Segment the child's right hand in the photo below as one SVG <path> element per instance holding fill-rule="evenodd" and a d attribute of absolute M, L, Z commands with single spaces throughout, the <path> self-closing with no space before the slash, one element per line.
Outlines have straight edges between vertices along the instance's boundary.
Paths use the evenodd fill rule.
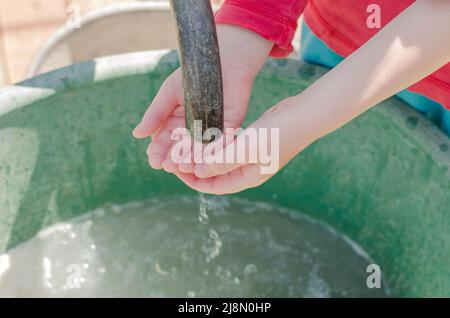
<path fill-rule="evenodd" d="M 240 27 L 228 25 L 217 25 L 217 31 L 221 57 L 224 94 L 224 128 L 240 128 L 246 114 L 254 79 L 261 69 L 272 47 L 273 43 L 250 31 Z M 163 169 L 169 172 L 176 172 L 193 173 L 194 164 L 182 164 L 178 165 L 173 162 L 170 155 L 170 150 L 176 142 L 171 140 L 172 131 L 177 128 L 185 127 L 181 70 L 178 69 L 165 81 L 141 121 L 133 131 L 133 135 L 137 138 L 153 137 L 147 151 L 150 166 L 155 169 Z"/>

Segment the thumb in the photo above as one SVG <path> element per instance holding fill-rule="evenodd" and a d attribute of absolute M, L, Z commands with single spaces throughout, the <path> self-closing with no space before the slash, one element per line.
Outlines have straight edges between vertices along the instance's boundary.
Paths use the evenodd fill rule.
<path fill-rule="evenodd" d="M 203 179 L 225 174 L 230 172 L 245 165 L 252 164 L 267 164 L 268 156 L 279 158 L 280 146 L 279 140 L 280 136 L 279 131 L 282 123 L 280 110 L 281 106 L 271 108 L 271 111 L 265 113 L 256 121 L 244 130 L 231 142 L 226 142 L 226 146 L 219 149 L 212 155 L 203 153 L 203 162 L 195 164 L 194 172 L 197 177 Z M 230 138 L 226 132 L 227 138 Z"/>
<path fill-rule="evenodd" d="M 165 123 L 173 111 L 182 101 L 182 91 L 181 76 L 180 72 L 177 71 L 171 75 L 162 85 L 156 96 L 145 113 L 141 121 L 133 130 L 133 136 L 137 138 L 144 138 L 152 135 Z"/>

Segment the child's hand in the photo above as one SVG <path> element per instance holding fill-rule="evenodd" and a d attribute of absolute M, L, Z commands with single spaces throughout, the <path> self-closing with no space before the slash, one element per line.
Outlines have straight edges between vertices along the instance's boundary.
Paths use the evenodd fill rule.
<path fill-rule="evenodd" d="M 444 39 L 450 39 L 450 1 L 417 1 L 403 12 L 359 49 L 296 97 L 286 99 L 263 115 L 252 127 L 279 128 L 279 140 L 280 168 L 311 143 L 346 124 L 363 112 L 396 93 L 418 82 L 450 61 L 450 50 L 448 44 Z M 268 180 L 271 176 L 262 174 L 260 170 L 261 164 L 219 164 L 197 165 L 194 174 L 176 173 L 180 178 L 191 187 L 200 191 L 218 194 L 232 193 L 256 186 Z"/>
<path fill-rule="evenodd" d="M 284 100 L 270 109 L 242 133 L 231 143 L 219 152 L 213 155 L 221 158 L 230 146 L 235 149 L 234 153 L 250 153 L 250 151 L 258 151 L 260 136 L 258 136 L 258 144 L 251 144 L 247 142 L 239 143 L 246 138 L 246 132 L 255 128 L 259 133 L 261 128 L 267 129 L 267 136 L 271 136 L 271 129 L 277 129 L 276 140 L 269 138 L 268 146 L 271 162 L 262 162 L 259 156 L 257 162 L 248 162 L 240 163 L 234 157 L 233 163 L 196 163 L 193 173 L 175 172 L 177 176 L 190 187 L 201 192 L 220 195 L 238 192 L 249 188 L 256 187 L 267 181 L 297 154 L 314 140 L 314 136 L 307 131 L 308 127 L 299 125 L 300 121 L 296 118 L 302 108 L 299 104 L 301 97 L 292 97 Z M 203 161 L 208 159 L 204 156 Z M 271 169 L 267 169 L 269 165 Z"/>
<path fill-rule="evenodd" d="M 242 28 L 229 25 L 218 25 L 217 28 L 221 57 L 224 94 L 224 127 L 239 128 L 245 117 L 254 79 L 264 63 L 271 49 L 274 44 L 254 33 Z M 177 128 L 185 126 L 183 99 L 183 93 L 181 71 L 177 70 L 166 80 L 138 126 L 133 130 L 133 135 L 137 138 L 153 137 L 147 151 L 150 166 L 155 169 L 163 169 L 169 172 L 193 172 L 193 164 L 176 165 L 171 159 L 170 151 L 175 142 L 171 140 L 172 131 Z"/>

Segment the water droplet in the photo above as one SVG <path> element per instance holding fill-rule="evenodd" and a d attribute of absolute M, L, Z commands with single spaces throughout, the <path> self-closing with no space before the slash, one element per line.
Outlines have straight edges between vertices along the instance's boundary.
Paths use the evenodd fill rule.
<path fill-rule="evenodd" d="M 188 298 L 192 298 L 196 297 L 196 293 L 193 291 L 188 291 L 187 296 Z"/>
<path fill-rule="evenodd" d="M 201 206 L 200 211 L 198 218 L 198 219 L 201 224 L 206 225 L 209 223 L 209 217 L 204 209 Z"/>
<path fill-rule="evenodd" d="M 209 229 L 208 231 L 209 235 L 209 239 L 202 248 L 203 251 L 206 255 L 206 261 L 209 262 L 221 254 L 220 253 L 223 243 L 218 233 L 213 229 Z"/>
<path fill-rule="evenodd" d="M 201 224 L 205 225 L 209 223 L 209 217 L 207 212 L 208 208 L 208 201 L 206 195 L 202 193 L 199 193 L 200 200 L 199 211 L 198 219 Z"/>
<path fill-rule="evenodd" d="M 111 210 L 115 213 L 117 214 L 121 212 L 122 210 L 122 209 L 119 205 L 113 204 L 111 206 Z"/>
<path fill-rule="evenodd" d="M 255 264 L 247 264 L 244 269 L 244 274 L 247 275 L 253 274 L 257 272 L 258 270 Z"/>
<path fill-rule="evenodd" d="M 99 208 L 93 211 L 93 215 L 98 218 L 100 218 L 104 216 L 105 212 L 105 210 L 101 208 Z"/>

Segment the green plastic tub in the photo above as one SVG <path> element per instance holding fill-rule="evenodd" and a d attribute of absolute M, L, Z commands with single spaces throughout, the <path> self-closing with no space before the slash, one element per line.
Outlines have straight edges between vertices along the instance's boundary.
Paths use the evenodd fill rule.
<path fill-rule="evenodd" d="M 176 52 L 158 51 L 109 57 L 76 65 L 39 76 L 0 91 L 0 253 L 35 235 L 40 229 L 61 220 L 65 220 L 109 202 L 121 203 L 175 194 L 196 194 L 171 175 L 148 168 L 145 152 L 148 141 L 133 139 L 131 132 L 163 81 L 178 65 Z M 336 132 L 313 144 L 270 181 L 262 186 L 236 195 L 252 200 L 264 201 L 300 211 L 329 224 L 361 245 L 381 267 L 383 276 L 394 296 L 450 296 L 450 140 L 426 119 L 396 99 L 389 99 Z M 297 94 L 326 72 L 323 68 L 291 60 L 268 61 L 256 81 L 248 121 L 253 120 L 266 109 L 286 96 Z"/>

